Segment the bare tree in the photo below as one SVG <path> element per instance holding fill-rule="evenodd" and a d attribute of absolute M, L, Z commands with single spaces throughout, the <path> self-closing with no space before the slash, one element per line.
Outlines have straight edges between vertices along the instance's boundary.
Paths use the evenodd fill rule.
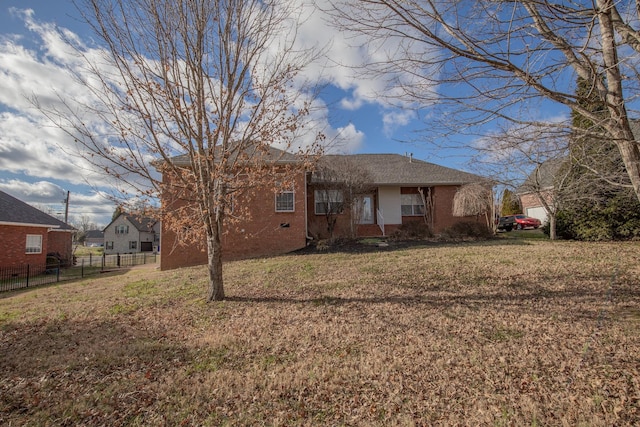
<path fill-rule="evenodd" d="M 163 227 L 174 231 L 182 244 L 206 241 L 210 283 L 207 301 L 224 300 L 221 235 L 225 221 L 238 220 L 242 213 L 239 209 L 228 216 L 233 197 L 261 186 L 275 186 L 274 173 L 277 168 L 279 185 L 287 182 L 295 168 L 304 166 L 306 157 L 315 147 L 300 149 L 298 161 L 283 166 L 280 157 L 295 149 L 294 142 L 302 131 L 312 92 L 304 92 L 299 72 L 312 60 L 312 52 L 294 49 L 297 15 L 283 0 L 78 0 L 79 8 L 100 42 L 100 49 L 87 49 L 73 41 L 86 62 L 87 71 L 78 75 L 92 96 L 90 102 L 59 97 L 64 107 L 50 108 L 40 105 L 44 112 L 78 141 L 82 156 L 116 179 L 121 189 L 151 198 L 161 195 L 163 200 Z M 162 179 L 154 167 L 161 171 Z"/>
<path fill-rule="evenodd" d="M 81 215 L 69 223 L 77 230 L 76 233 L 75 240 L 80 243 L 84 243 L 86 236 L 87 231 L 96 229 L 99 227 L 91 219 L 88 215 Z"/>
<path fill-rule="evenodd" d="M 494 207 L 494 196 L 492 188 L 489 184 L 477 183 L 470 183 L 460 187 L 454 196 L 453 205 L 453 215 L 458 217 L 471 216 L 483 216 L 488 230 L 493 230 L 495 214 Z"/>
<path fill-rule="evenodd" d="M 372 179 L 367 171 L 359 167 L 350 160 L 349 156 L 332 155 L 320 159 L 313 175 L 313 183 L 315 194 L 316 211 L 324 214 L 326 222 L 328 235 L 332 239 L 337 220 L 337 215 L 347 211 L 349 218 L 349 232 L 351 236 L 356 236 L 357 226 L 362 218 L 362 196 L 371 192 L 373 188 L 371 185 Z"/>
<path fill-rule="evenodd" d="M 477 145 L 478 153 L 473 162 L 504 189 L 503 194 L 510 194 L 517 199 L 518 209 L 517 213 L 521 212 L 520 203 L 523 197 L 531 197 L 545 209 L 550 225 L 550 237 L 555 240 L 555 217 L 564 199 L 571 196 L 567 179 L 570 166 L 568 162 L 569 130 L 543 124 L 532 124 L 504 129 L 491 135 L 492 136 Z M 510 202 L 503 196 L 499 204 L 502 208 L 502 215 L 506 214 L 503 207 Z"/>
<path fill-rule="evenodd" d="M 636 25 L 640 12 L 633 1 L 596 0 L 587 2 L 556 2 L 544 0 L 505 1 L 501 2 L 479 0 L 464 2 L 421 0 L 377 0 L 345 1 L 335 0 L 333 12 L 342 28 L 366 35 L 370 43 L 387 47 L 391 39 L 399 46 L 393 51 L 394 61 L 384 59 L 368 64 L 370 72 L 407 76 L 391 80 L 400 99 L 423 108 L 435 104 L 446 109 L 444 114 L 430 114 L 430 127 L 434 128 L 438 117 L 445 118 L 442 130 L 459 132 L 493 121 L 504 120 L 520 124 L 535 124 L 535 111 L 549 102 L 561 104 L 591 120 L 600 130 L 595 139 L 613 141 L 619 152 L 636 196 L 640 201 L 640 151 L 630 126 L 630 109 L 638 94 L 638 64 L 640 48 L 640 33 Z M 591 111 L 580 101 L 594 93 L 606 106 L 605 113 Z M 588 90 L 577 94 L 572 85 L 577 75 L 587 83 Z"/>

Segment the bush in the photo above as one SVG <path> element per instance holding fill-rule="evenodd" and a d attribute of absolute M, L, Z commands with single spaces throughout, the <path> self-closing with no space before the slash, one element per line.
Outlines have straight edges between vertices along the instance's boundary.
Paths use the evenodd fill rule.
<path fill-rule="evenodd" d="M 390 238 L 396 240 L 412 240 L 425 239 L 433 236 L 428 226 L 424 222 L 420 221 L 413 221 L 401 225 L 398 229 L 393 232 Z"/>
<path fill-rule="evenodd" d="M 476 222 L 464 221 L 456 223 L 452 226 L 444 230 L 441 237 L 450 238 L 462 238 L 466 237 L 471 238 L 487 238 L 493 235 L 492 231 L 487 228 L 486 224 Z"/>
<path fill-rule="evenodd" d="M 635 198 L 622 194 L 618 194 L 602 202 L 584 201 L 580 203 L 575 203 L 558 212 L 556 218 L 556 230 L 558 238 L 589 241 L 627 240 L 640 238 L 640 204 Z M 548 235 L 550 227 L 546 223 L 542 230 Z"/>
<path fill-rule="evenodd" d="M 356 241 L 355 239 L 347 237 L 334 237 L 334 238 L 318 240 L 316 244 L 316 249 L 320 251 L 327 251 L 329 250 L 347 246 L 354 244 Z"/>

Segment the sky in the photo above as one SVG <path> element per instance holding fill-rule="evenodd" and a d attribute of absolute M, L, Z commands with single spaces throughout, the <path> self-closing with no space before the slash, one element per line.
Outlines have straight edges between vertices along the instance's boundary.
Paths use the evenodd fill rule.
<path fill-rule="evenodd" d="M 0 189 L 26 202 L 58 216 L 65 211 L 64 199 L 69 191 L 69 221 L 78 222 L 83 216 L 102 228 L 109 223 L 116 205 L 106 197 L 109 191 L 108 180 L 96 172 L 86 161 L 72 154 L 72 140 L 38 112 L 33 103 L 33 98 L 52 99 L 61 93 L 74 97 L 83 97 L 83 93 L 64 71 L 65 66 L 74 67 L 76 58 L 60 39 L 58 30 L 85 43 L 91 43 L 92 35 L 77 17 L 78 13 L 70 0 L 0 0 Z M 380 95 L 385 90 L 383 81 L 365 77 L 356 67 L 361 61 L 375 56 L 376 52 L 367 52 L 353 39 L 328 26 L 322 16 L 315 12 L 307 18 L 299 34 L 301 39 L 327 47 L 327 53 L 333 66 L 317 66 L 307 77 L 320 79 L 323 86 L 313 118 L 330 139 L 340 138 L 339 151 L 343 153 L 412 153 L 415 158 L 470 172 L 476 172 L 468 162 L 471 154 L 463 150 L 442 149 L 445 144 L 420 143 L 417 131 L 424 126 L 420 118 L 424 112 L 393 105 Z"/>

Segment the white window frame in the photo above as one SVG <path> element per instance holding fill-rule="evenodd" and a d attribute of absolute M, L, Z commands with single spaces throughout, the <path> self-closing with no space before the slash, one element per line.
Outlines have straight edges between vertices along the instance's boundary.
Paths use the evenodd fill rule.
<path fill-rule="evenodd" d="M 276 193 L 275 198 L 275 212 L 295 212 L 295 192 L 292 190 L 279 191 L 281 192 Z M 288 200 L 285 201 L 287 206 L 282 207 L 283 203 L 282 202 L 281 197 L 286 196 L 290 196 L 290 201 Z"/>
<path fill-rule="evenodd" d="M 129 226 L 124 224 L 120 224 L 115 226 L 115 234 L 128 234 L 129 230 Z"/>
<path fill-rule="evenodd" d="M 342 213 L 344 210 L 344 198 L 342 190 L 332 189 L 326 190 L 314 190 L 314 209 L 316 215 L 338 214 Z M 322 208 L 319 210 L 319 206 Z"/>
<path fill-rule="evenodd" d="M 401 216 L 423 216 L 425 211 L 424 203 L 420 194 L 414 193 L 409 194 L 401 194 Z M 411 214 L 404 211 L 407 207 L 411 207 Z"/>
<path fill-rule="evenodd" d="M 113 250 L 114 248 L 114 242 L 112 241 L 107 241 L 105 244 L 105 249 L 108 250 Z"/>
<path fill-rule="evenodd" d="M 26 239 L 25 254 L 42 254 L 42 235 L 26 234 Z"/>
<path fill-rule="evenodd" d="M 129 249 L 133 250 L 137 250 L 138 248 L 137 241 L 129 241 Z"/>

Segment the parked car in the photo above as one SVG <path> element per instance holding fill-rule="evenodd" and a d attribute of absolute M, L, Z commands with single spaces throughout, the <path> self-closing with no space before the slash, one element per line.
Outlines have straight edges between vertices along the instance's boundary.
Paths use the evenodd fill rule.
<path fill-rule="evenodd" d="M 541 226 L 541 222 L 539 219 L 531 217 L 524 215 L 515 215 L 516 226 L 514 227 L 517 229 L 532 228 L 536 229 Z"/>
<path fill-rule="evenodd" d="M 517 223 L 514 215 L 509 215 L 507 216 L 503 216 L 499 218 L 497 225 L 497 230 L 510 231 L 516 227 Z"/>

